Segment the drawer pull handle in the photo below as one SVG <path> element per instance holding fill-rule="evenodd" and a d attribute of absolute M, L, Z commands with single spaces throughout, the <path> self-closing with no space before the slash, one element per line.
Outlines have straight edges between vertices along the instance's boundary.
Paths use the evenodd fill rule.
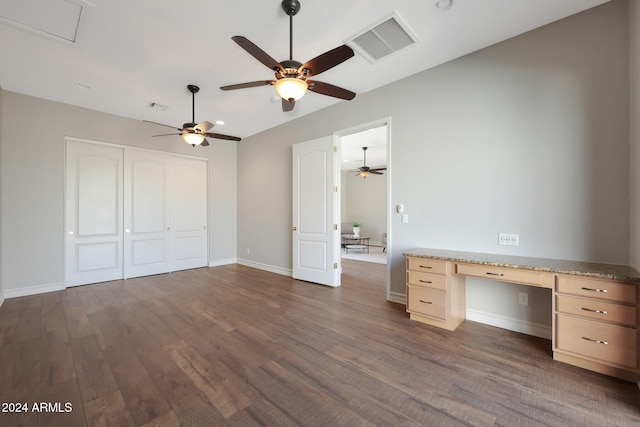
<path fill-rule="evenodd" d="M 606 293 L 609 291 L 605 289 L 601 289 L 591 288 L 583 287 L 580 289 L 587 291 L 595 292 Z"/>
<path fill-rule="evenodd" d="M 606 341 L 597 340 L 586 337 L 582 337 L 583 340 L 585 340 L 599 344 L 608 345 L 608 342 Z"/>
<path fill-rule="evenodd" d="M 429 304 L 433 304 L 433 302 L 422 300 L 418 300 L 422 303 Z"/>
<path fill-rule="evenodd" d="M 429 281 L 420 279 L 419 281 L 422 283 L 424 283 L 431 284 L 432 282 L 433 281 Z"/>
<path fill-rule="evenodd" d="M 596 310 L 588 308 L 582 307 L 581 309 L 585 311 L 592 312 L 600 314 L 608 314 L 608 312 L 604 310 Z"/>
<path fill-rule="evenodd" d="M 486 272 L 487 275 L 500 276 L 500 277 L 505 275 L 502 273 L 498 273 Z"/>
<path fill-rule="evenodd" d="M 420 265 L 419 267 L 421 268 L 432 269 L 432 266 L 430 266 Z"/>

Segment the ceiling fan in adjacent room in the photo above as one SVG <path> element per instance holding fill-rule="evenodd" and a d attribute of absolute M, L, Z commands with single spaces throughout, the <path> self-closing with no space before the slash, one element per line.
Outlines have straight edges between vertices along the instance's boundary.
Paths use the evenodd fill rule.
<path fill-rule="evenodd" d="M 282 8 L 290 18 L 289 59 L 278 62 L 260 48 L 243 36 L 233 36 L 232 40 L 259 61 L 270 69 L 275 72 L 275 80 L 263 80 L 231 85 L 221 87 L 222 90 L 233 90 L 268 85 L 274 85 L 278 94 L 282 99 L 282 111 L 292 111 L 296 103 L 308 90 L 321 94 L 351 101 L 357 95 L 353 92 L 325 82 L 307 79 L 336 66 L 355 55 L 350 47 L 343 45 L 322 54 L 303 64 L 293 59 L 293 17 L 300 11 L 300 4 L 298 0 L 282 0 Z"/>
<path fill-rule="evenodd" d="M 155 122 L 144 120 L 146 122 L 172 128 L 181 132 L 168 134 L 152 135 L 153 137 L 175 135 L 181 135 L 183 140 L 194 147 L 197 145 L 206 146 L 210 145 L 206 138 L 207 137 L 226 140 L 237 141 L 242 139 L 238 137 L 208 132 L 215 125 L 207 121 L 199 123 L 195 123 L 195 94 L 199 92 L 199 87 L 195 85 L 188 85 L 187 88 L 192 94 L 192 121 L 188 123 L 184 123 L 182 128 L 180 128 Z"/>
<path fill-rule="evenodd" d="M 382 175 L 383 171 L 387 169 L 386 167 L 375 168 L 371 168 L 366 165 L 366 152 L 368 148 L 369 147 L 362 147 L 363 153 L 364 153 L 364 157 L 363 166 L 359 167 L 357 171 L 356 176 L 363 176 L 361 177 L 366 178 L 371 174 Z"/>

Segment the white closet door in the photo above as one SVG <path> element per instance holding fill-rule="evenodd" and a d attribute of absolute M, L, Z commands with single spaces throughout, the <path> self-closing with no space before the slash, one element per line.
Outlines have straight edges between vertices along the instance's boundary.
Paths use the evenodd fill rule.
<path fill-rule="evenodd" d="M 122 195 L 123 149 L 116 147 L 106 146 L 67 140 L 65 204 L 66 239 L 65 244 L 65 281 L 67 286 L 73 286 L 112 280 L 122 278 Z"/>
<path fill-rule="evenodd" d="M 207 196 L 207 160 L 175 157 L 173 167 L 173 225 L 172 229 L 173 249 L 173 271 L 208 266 Z"/>
<path fill-rule="evenodd" d="M 172 222 L 170 205 L 171 199 L 171 169 L 172 157 L 166 154 L 130 149 L 126 149 L 124 167 L 124 278 L 129 278 L 169 272 L 172 268 L 171 227 Z"/>

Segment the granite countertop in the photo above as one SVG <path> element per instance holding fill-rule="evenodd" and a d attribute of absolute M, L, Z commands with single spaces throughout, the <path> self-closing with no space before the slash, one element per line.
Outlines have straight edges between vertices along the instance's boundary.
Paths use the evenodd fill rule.
<path fill-rule="evenodd" d="M 493 266 L 515 268 L 584 276 L 612 279 L 634 282 L 640 285 L 640 272 L 627 265 L 597 263 L 565 260 L 539 258 L 494 254 L 423 248 L 417 248 L 403 252 L 404 256 L 419 257 Z"/>

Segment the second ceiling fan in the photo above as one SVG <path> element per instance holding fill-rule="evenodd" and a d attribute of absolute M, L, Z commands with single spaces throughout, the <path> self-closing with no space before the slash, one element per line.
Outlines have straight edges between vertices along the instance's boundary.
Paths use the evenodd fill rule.
<path fill-rule="evenodd" d="M 303 64 L 293 59 L 293 17 L 300 11 L 300 4 L 298 0 L 282 0 L 282 8 L 290 19 L 289 59 L 278 62 L 256 45 L 243 36 L 233 36 L 232 40 L 259 61 L 270 69 L 275 72 L 275 80 L 262 80 L 225 86 L 219 88 L 223 90 L 231 90 L 270 85 L 274 85 L 278 94 L 282 99 L 282 111 L 292 111 L 296 101 L 302 97 L 309 90 L 321 94 L 347 100 L 351 100 L 357 95 L 353 92 L 331 84 L 308 79 L 340 64 L 353 56 L 354 52 L 350 47 L 343 45 L 322 54 Z"/>
<path fill-rule="evenodd" d="M 370 175 L 368 174 L 373 174 L 382 175 L 383 171 L 387 169 L 386 167 L 372 168 L 368 167 L 366 164 L 366 152 L 368 148 L 369 147 L 362 147 L 363 153 L 364 153 L 364 157 L 363 166 L 359 167 L 357 171 L 356 176 L 363 176 L 361 177 L 366 178 Z"/>

